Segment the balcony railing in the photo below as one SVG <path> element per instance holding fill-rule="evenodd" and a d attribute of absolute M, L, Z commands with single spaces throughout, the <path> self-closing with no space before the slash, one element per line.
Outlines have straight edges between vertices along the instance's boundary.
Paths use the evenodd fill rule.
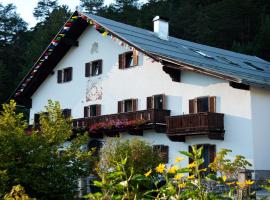
<path fill-rule="evenodd" d="M 162 126 L 165 128 L 166 124 L 166 117 L 170 115 L 170 110 L 162 110 L 150 109 L 148 110 L 143 110 L 139 111 L 122 113 L 105 115 L 97 116 L 87 118 L 73 119 L 73 128 L 78 129 L 85 128 L 83 129 L 89 130 L 90 134 L 92 132 L 96 133 L 97 132 L 109 132 L 113 131 L 122 132 L 134 129 L 134 125 L 138 129 L 142 129 L 142 130 L 155 128 Z"/>
<path fill-rule="evenodd" d="M 204 113 L 199 113 L 191 114 L 176 116 L 171 116 L 167 118 L 167 134 L 170 139 L 180 141 L 184 141 L 186 136 L 199 135 L 207 135 L 211 139 L 223 139 L 224 137 L 224 114 L 218 113 L 214 113 L 206 112 Z"/>

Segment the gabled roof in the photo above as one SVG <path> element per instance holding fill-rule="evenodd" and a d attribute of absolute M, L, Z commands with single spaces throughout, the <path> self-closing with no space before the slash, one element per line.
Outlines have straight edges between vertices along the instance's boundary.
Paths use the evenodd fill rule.
<path fill-rule="evenodd" d="M 262 87 L 270 88 L 270 63 L 255 56 L 251 56 L 221 49 L 195 43 L 177 38 L 171 37 L 167 40 L 163 40 L 156 36 L 154 32 L 114 21 L 99 16 L 83 13 L 79 13 L 76 11 L 65 24 L 34 65 L 29 72 L 21 82 L 12 96 L 16 100 L 24 104 L 31 96 L 39 86 L 53 70 L 57 64 L 67 52 L 76 42 L 77 39 L 89 24 L 101 27 L 106 33 L 126 43 L 130 46 L 146 54 L 154 59 L 164 63 L 172 63 L 180 69 L 185 69 L 192 70 L 226 79 L 235 82 Z"/>
<path fill-rule="evenodd" d="M 91 19 L 99 23 L 110 31 L 114 33 L 140 49 L 159 57 L 163 60 L 173 61 L 180 64 L 186 64 L 195 67 L 196 69 L 211 73 L 223 75 L 230 77 L 237 82 L 252 85 L 263 87 L 270 87 L 270 63 L 255 56 L 251 56 L 230 51 L 212 47 L 172 37 L 167 40 L 163 40 L 156 36 L 154 32 L 121 23 L 98 16 L 89 14 L 85 14 Z"/>

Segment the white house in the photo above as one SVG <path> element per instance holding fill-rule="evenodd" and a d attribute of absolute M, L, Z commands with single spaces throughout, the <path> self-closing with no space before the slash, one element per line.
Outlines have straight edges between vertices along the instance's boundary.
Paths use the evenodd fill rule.
<path fill-rule="evenodd" d="M 204 145 L 205 149 L 204 157 L 207 163 L 212 161 L 216 151 L 225 148 L 233 150 L 232 156 L 240 154 L 246 157 L 253 165 L 254 174 L 256 179 L 270 177 L 269 143 L 270 139 L 270 63 L 255 56 L 251 56 L 211 47 L 175 38 L 169 36 L 169 25 L 166 19 L 158 17 L 154 18 L 154 32 L 131 26 L 93 15 L 75 12 L 59 32 L 20 84 L 14 93 L 14 97 L 17 102 L 30 108 L 30 123 L 38 120 L 38 113 L 42 111 L 47 103 L 48 99 L 59 101 L 66 114 L 71 114 L 74 120 L 74 130 L 87 129 L 92 139 L 96 138 L 100 141 L 105 141 L 109 137 L 120 134 L 122 138 L 140 137 L 150 142 L 164 155 L 164 160 L 170 164 L 178 155 L 180 150 L 189 150 L 189 146 L 195 144 Z"/>

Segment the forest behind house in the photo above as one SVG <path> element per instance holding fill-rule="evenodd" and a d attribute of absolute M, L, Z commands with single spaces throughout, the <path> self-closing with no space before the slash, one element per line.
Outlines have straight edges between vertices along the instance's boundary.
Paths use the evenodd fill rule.
<path fill-rule="evenodd" d="M 152 20 L 157 14 L 170 19 L 170 35 L 179 38 L 199 43 L 257 56 L 270 61 L 270 0 L 149 0 L 143 3 L 137 0 L 115 0 L 111 5 L 105 5 L 103 0 L 80 0 L 80 4 L 78 10 L 95 14 L 114 20 L 128 24 L 151 30 L 153 29 Z M 52 39 L 72 13 L 68 6 L 59 4 L 57 0 L 40 0 L 32 13 L 39 22 L 33 27 L 29 28 L 26 22 L 20 17 L 16 11 L 16 7 L 12 4 L 4 4 L 0 3 L 0 104 L 5 103 L 15 89 L 19 82 L 26 74 Z"/>

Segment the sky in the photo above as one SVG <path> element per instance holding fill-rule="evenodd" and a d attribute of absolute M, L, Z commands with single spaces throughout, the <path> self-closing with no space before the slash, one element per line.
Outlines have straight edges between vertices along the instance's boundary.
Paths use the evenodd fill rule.
<path fill-rule="evenodd" d="M 29 27 L 33 27 L 36 23 L 36 21 L 32 13 L 38 2 L 38 0 L 0 0 L 0 2 L 4 5 L 8 4 L 9 3 L 13 3 L 17 8 L 17 12 L 23 20 L 27 22 L 29 26 Z M 80 2 L 80 0 L 58 0 L 59 4 L 65 4 L 69 6 L 72 11 L 74 11 L 77 5 L 78 6 Z M 105 4 L 109 4 L 115 1 L 111 0 L 105 0 Z"/>

